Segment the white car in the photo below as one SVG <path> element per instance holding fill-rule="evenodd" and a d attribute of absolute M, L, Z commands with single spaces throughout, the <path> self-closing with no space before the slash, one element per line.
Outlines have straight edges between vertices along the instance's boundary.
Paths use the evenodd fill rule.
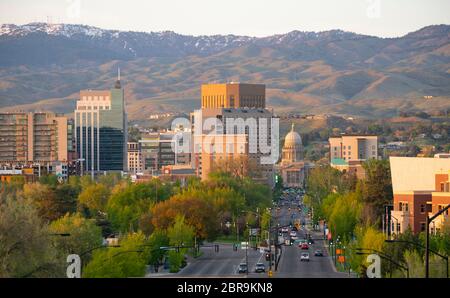
<path fill-rule="evenodd" d="M 291 237 L 296 237 L 297 235 L 298 234 L 294 231 L 291 231 L 290 234 Z"/>
<path fill-rule="evenodd" d="M 289 231 L 287 227 L 284 227 L 281 229 L 282 233 L 288 233 L 288 231 Z"/>
<path fill-rule="evenodd" d="M 300 261 L 305 261 L 309 262 L 310 258 L 309 257 L 309 253 L 302 253 L 300 259 Z"/>

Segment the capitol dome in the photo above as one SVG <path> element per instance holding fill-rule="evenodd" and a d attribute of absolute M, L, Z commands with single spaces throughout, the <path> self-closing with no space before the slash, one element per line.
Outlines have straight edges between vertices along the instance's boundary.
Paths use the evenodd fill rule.
<path fill-rule="evenodd" d="M 292 127 L 290 132 L 286 135 L 284 144 L 284 148 L 294 148 L 300 146 L 302 146 L 302 141 L 301 137 L 298 133 L 294 131 L 294 124 L 292 124 Z"/>
<path fill-rule="evenodd" d="M 298 133 L 294 131 L 294 124 L 292 124 L 292 127 L 290 132 L 286 135 L 284 145 L 282 151 L 282 162 L 284 163 L 291 162 L 295 162 L 299 161 L 303 159 L 303 146 L 301 137 Z"/>

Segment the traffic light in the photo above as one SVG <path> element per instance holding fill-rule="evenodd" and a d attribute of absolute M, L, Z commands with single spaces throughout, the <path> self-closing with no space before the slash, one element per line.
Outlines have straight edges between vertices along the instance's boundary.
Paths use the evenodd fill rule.
<path fill-rule="evenodd" d="M 270 254 L 268 251 L 265 256 L 266 260 L 266 261 L 270 261 Z"/>

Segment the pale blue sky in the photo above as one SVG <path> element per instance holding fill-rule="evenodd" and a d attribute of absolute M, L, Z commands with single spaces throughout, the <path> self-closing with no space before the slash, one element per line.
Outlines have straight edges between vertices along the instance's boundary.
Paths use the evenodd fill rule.
<path fill-rule="evenodd" d="M 52 23 L 69 23 L 93 25 L 101 28 L 140 31 L 158 31 L 171 30 L 178 33 L 195 35 L 228 34 L 263 36 L 288 32 L 293 30 L 310 31 L 321 31 L 333 29 L 341 29 L 354 32 L 385 37 L 401 36 L 407 33 L 432 24 L 450 24 L 450 0 L 301 0 L 120 0 L 0 0 L 0 23 L 23 24 L 36 21 L 45 22 L 49 19 Z M 78 13 L 78 2 L 80 9 Z"/>

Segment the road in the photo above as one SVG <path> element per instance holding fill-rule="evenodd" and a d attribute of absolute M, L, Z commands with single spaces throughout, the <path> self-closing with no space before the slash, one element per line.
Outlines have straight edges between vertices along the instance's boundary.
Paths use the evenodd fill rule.
<path fill-rule="evenodd" d="M 273 267 L 273 277 L 278 278 L 346 278 L 350 276 L 346 273 L 336 272 L 331 258 L 328 254 L 323 238 L 323 232 L 308 231 L 308 220 L 303 210 L 300 212 L 296 204 L 291 206 L 289 202 L 285 200 L 285 205 L 280 207 L 280 209 L 274 208 L 273 213 L 273 227 L 290 225 L 297 218 L 306 224 L 297 232 L 298 239 L 305 239 L 308 232 L 315 241 L 309 248 L 310 262 L 300 262 L 300 256 L 302 252 L 306 252 L 306 250 L 302 250 L 296 245 L 289 246 L 281 245 L 281 256 L 276 272 Z M 256 263 L 261 262 L 265 264 L 268 272 L 269 265 L 265 258 L 265 253 L 252 249 L 248 249 L 248 262 L 249 274 L 238 274 L 238 264 L 246 262 L 246 249 L 233 250 L 232 244 L 226 244 L 220 243 L 219 252 L 215 252 L 214 247 L 205 247 L 201 248 L 202 255 L 195 259 L 190 259 L 189 264 L 173 277 L 237 277 L 268 278 L 268 273 L 253 273 Z M 324 257 L 315 257 L 313 252 L 317 249 L 323 250 Z M 299 201 L 294 199 L 297 195 L 287 196 L 287 200 Z M 286 235 L 289 240 L 289 233 Z"/>
<path fill-rule="evenodd" d="M 183 277 L 246 277 L 247 275 L 238 273 L 238 267 L 240 263 L 246 263 L 246 249 L 238 249 L 238 251 L 234 251 L 231 244 L 220 244 L 219 252 L 215 252 L 213 248 L 201 248 L 202 255 L 195 259 L 193 259 L 191 263 L 180 271 L 176 276 Z M 260 262 L 264 258 L 264 254 L 257 250 L 249 248 L 248 251 L 249 276 L 256 277 L 263 274 L 255 274 L 253 273 L 256 263 Z"/>
<path fill-rule="evenodd" d="M 285 245 L 281 246 L 282 250 L 281 257 L 275 277 L 284 278 L 344 278 L 349 277 L 347 273 L 341 273 L 335 271 L 332 259 L 328 254 L 323 237 L 323 232 L 308 230 L 308 220 L 303 210 L 299 212 L 298 207 L 287 204 L 274 214 L 275 220 L 282 226 L 288 225 L 298 219 L 306 224 L 297 232 L 298 239 L 306 239 L 308 233 L 315 242 L 310 246 L 308 250 L 302 250 L 297 245 L 287 246 Z M 302 252 L 308 252 L 310 256 L 310 262 L 301 262 L 300 257 Z M 324 256 L 320 257 L 314 256 L 314 252 L 319 249 L 323 251 Z M 289 240 L 289 232 L 284 236 Z"/>

